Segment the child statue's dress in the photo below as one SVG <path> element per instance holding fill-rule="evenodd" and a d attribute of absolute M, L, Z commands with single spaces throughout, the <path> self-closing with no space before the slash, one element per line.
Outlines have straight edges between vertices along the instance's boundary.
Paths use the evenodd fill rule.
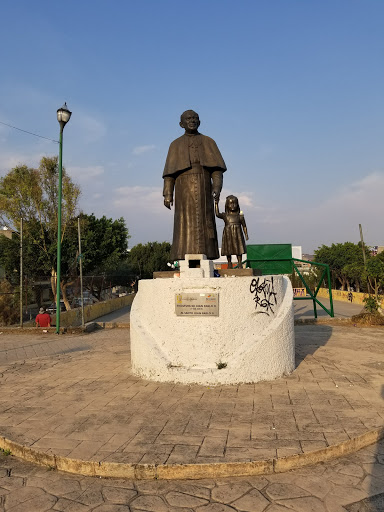
<path fill-rule="evenodd" d="M 246 228 L 243 212 L 227 213 L 222 212 L 220 216 L 225 222 L 222 239 L 221 254 L 223 256 L 240 255 L 246 253 L 246 246 L 242 228 Z"/>

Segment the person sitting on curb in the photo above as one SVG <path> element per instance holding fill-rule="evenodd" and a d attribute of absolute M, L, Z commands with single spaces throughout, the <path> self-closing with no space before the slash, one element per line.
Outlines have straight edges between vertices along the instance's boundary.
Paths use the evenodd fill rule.
<path fill-rule="evenodd" d="M 36 317 L 35 321 L 36 323 L 36 327 L 51 327 L 51 318 L 49 314 L 45 312 L 45 308 L 41 307 L 39 311 L 39 313 Z"/>

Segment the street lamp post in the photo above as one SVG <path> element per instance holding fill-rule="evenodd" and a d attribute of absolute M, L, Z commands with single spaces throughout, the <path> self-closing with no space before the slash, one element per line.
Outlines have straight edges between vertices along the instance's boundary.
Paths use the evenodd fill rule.
<path fill-rule="evenodd" d="M 62 157 L 63 135 L 63 131 L 64 127 L 69 120 L 72 113 L 68 109 L 65 102 L 63 106 L 57 110 L 57 119 L 60 125 L 59 155 L 59 172 L 58 195 L 58 222 L 57 245 L 57 286 L 56 309 L 56 333 L 59 334 L 60 330 L 60 291 L 61 269 L 61 221 L 62 199 Z"/>

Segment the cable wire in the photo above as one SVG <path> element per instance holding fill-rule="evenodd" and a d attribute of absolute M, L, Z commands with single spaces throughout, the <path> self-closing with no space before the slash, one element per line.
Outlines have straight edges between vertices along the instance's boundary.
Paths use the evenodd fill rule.
<path fill-rule="evenodd" d="M 1 124 L 6 126 L 20 131 L 43 139 L 49 140 L 56 143 L 59 143 L 59 141 L 46 137 L 36 134 L 32 132 L 27 131 L 14 126 L 8 124 L 0 121 L 0 125 Z"/>

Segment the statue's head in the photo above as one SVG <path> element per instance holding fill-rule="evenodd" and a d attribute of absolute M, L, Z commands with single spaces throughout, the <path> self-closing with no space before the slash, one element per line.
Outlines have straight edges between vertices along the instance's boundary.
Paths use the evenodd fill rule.
<path fill-rule="evenodd" d="M 195 112 L 192 110 L 188 110 L 184 112 L 183 112 L 180 119 L 180 126 L 185 129 L 185 132 L 190 134 L 197 133 L 198 128 L 200 124 L 199 115 Z"/>
<path fill-rule="evenodd" d="M 240 212 L 240 209 L 237 196 L 231 195 L 230 195 L 226 197 L 225 208 L 226 213 L 229 213 Z"/>

